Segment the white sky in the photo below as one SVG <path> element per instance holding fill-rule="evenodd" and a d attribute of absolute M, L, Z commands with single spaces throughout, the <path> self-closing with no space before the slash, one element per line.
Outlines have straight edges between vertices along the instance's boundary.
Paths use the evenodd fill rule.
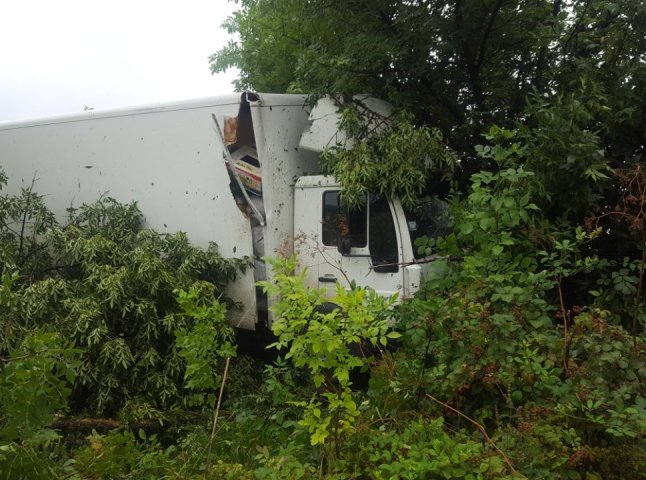
<path fill-rule="evenodd" d="M 98 109 L 202 97 L 233 92 L 232 82 L 238 72 L 232 71 L 214 76 L 209 71 L 208 56 L 227 43 L 229 36 L 219 25 L 236 8 L 236 4 L 220 0 L 0 0 L 0 121 L 55 115 L 82 111 L 86 105 Z"/>

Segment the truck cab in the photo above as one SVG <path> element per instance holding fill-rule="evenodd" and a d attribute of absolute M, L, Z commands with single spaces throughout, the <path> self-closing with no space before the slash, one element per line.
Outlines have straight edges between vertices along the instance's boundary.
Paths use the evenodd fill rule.
<path fill-rule="evenodd" d="M 294 250 L 302 267 L 307 269 L 306 280 L 310 287 L 323 288 L 330 291 L 330 297 L 334 294 L 337 282 L 347 288 L 353 280 L 359 286 L 372 288 L 385 297 L 397 294 L 400 298 L 410 296 L 419 288 L 423 265 L 416 263 L 405 213 L 399 200 L 373 195 L 366 197 L 360 206 L 352 208 L 343 205 L 341 186 L 331 176 L 304 176 L 297 180 L 294 189 L 294 217 L 295 235 Z"/>

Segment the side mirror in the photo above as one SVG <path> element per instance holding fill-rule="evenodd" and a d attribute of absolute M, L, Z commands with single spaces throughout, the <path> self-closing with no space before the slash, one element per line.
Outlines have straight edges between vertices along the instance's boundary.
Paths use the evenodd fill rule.
<path fill-rule="evenodd" d="M 341 237 L 341 238 L 338 245 L 338 250 L 341 255 L 345 256 L 350 254 L 352 246 L 351 243 L 351 239 L 348 237 Z"/>

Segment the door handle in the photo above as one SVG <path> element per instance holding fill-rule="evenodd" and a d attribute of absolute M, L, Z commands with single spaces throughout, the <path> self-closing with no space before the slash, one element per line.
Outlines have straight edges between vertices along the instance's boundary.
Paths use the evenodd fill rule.
<path fill-rule="evenodd" d="M 328 283 L 336 283 L 337 279 L 333 276 L 332 275 L 328 276 L 320 276 L 319 278 L 319 282 Z"/>

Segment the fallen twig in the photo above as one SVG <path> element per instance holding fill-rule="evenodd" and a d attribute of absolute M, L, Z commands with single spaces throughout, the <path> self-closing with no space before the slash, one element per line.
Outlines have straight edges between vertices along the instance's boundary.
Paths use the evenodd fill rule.
<path fill-rule="evenodd" d="M 523 478 L 527 478 L 516 470 L 513 466 L 509 458 L 495 443 L 487 433 L 484 427 L 475 420 L 453 407 L 443 402 L 438 399 L 427 393 L 426 396 L 435 402 L 452 411 L 461 417 L 473 424 L 481 433 L 485 439 L 503 458 L 503 459 L 510 469 L 514 474 L 522 476 Z"/>
<path fill-rule="evenodd" d="M 208 472 L 210 468 L 211 460 L 211 454 L 213 442 L 215 438 L 217 427 L 217 425 L 224 389 L 227 377 L 231 357 L 227 357 L 221 385 L 217 403 L 214 418 L 212 429 L 208 445 L 208 448 L 204 473 L 205 480 L 208 478 Z"/>

